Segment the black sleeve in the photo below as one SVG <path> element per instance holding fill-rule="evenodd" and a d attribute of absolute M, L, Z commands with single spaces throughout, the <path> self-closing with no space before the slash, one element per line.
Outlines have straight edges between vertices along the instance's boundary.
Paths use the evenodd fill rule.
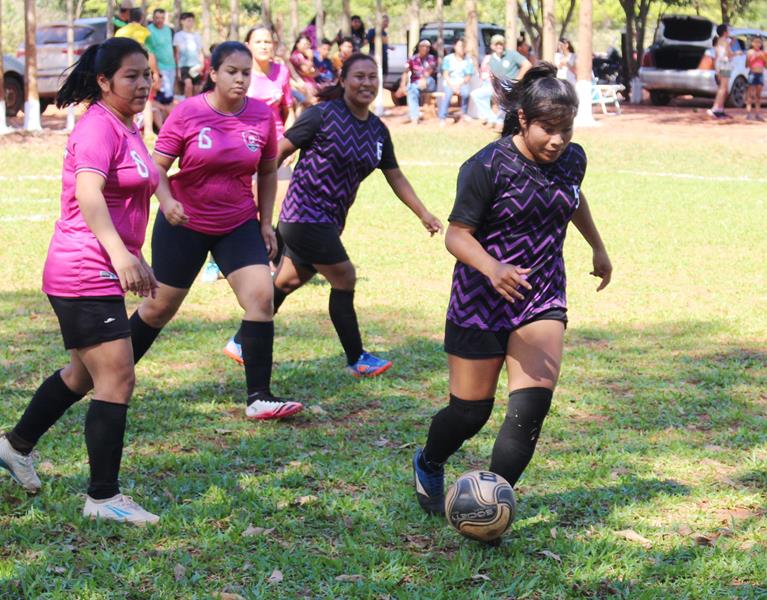
<path fill-rule="evenodd" d="M 483 224 L 487 211 L 490 206 L 495 194 L 495 187 L 491 169 L 477 158 L 473 158 L 462 165 L 458 176 L 456 197 L 452 211 L 448 218 L 448 222 L 459 222 L 477 228 Z"/>
<path fill-rule="evenodd" d="M 379 163 L 378 168 L 382 170 L 397 169 L 398 167 L 398 163 L 395 154 L 393 143 L 388 128 L 384 127 L 384 139 L 381 159 Z"/>
<path fill-rule="evenodd" d="M 299 149 L 303 149 L 309 146 L 320 129 L 322 124 L 323 117 L 320 104 L 304 110 L 292 127 L 285 132 L 285 136 L 292 145 Z"/>

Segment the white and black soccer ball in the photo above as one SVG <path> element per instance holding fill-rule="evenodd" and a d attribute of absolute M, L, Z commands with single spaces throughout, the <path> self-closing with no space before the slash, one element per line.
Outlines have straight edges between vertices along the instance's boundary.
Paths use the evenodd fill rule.
<path fill-rule="evenodd" d="M 448 490 L 445 503 L 445 514 L 449 524 L 465 537 L 485 542 L 491 542 L 500 538 L 514 520 L 515 512 L 515 499 L 511 485 L 501 476 L 489 471 L 472 471 L 461 475 Z"/>

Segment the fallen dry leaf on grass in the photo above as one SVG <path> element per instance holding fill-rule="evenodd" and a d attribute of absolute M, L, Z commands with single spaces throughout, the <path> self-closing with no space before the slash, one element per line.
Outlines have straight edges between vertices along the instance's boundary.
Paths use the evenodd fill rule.
<path fill-rule="evenodd" d="M 299 505 L 297 506 L 302 506 L 316 502 L 318 499 L 318 497 L 314 495 L 307 495 L 299 497 L 295 500 L 294 504 Z"/>
<path fill-rule="evenodd" d="M 640 544 L 646 548 L 650 548 L 652 546 L 652 542 L 648 539 L 634 531 L 630 529 L 617 531 L 616 530 L 615 535 L 629 541 L 636 542 Z"/>
<path fill-rule="evenodd" d="M 275 528 L 271 528 L 255 527 L 250 525 L 243 531 L 242 536 L 245 537 L 250 537 L 265 536 L 269 535 L 274 532 Z"/>
<path fill-rule="evenodd" d="M 379 448 L 381 448 L 386 447 L 389 443 L 390 440 L 386 438 L 382 437 L 373 442 L 373 445 Z"/>
<path fill-rule="evenodd" d="M 712 546 L 715 544 L 717 537 L 716 535 L 708 535 L 700 533 L 696 533 L 692 535 L 692 537 L 696 544 L 703 546 Z"/>
<path fill-rule="evenodd" d="M 677 533 L 682 536 L 688 536 L 692 533 L 692 529 L 687 525 L 680 525 L 677 529 Z"/>
<path fill-rule="evenodd" d="M 336 577 L 335 576 L 335 580 L 341 582 L 360 582 L 364 580 L 363 576 L 358 574 L 354 574 L 350 575 L 346 574 L 343 574 Z"/>
<path fill-rule="evenodd" d="M 213 598 L 216 600 L 245 600 L 244 596 L 234 593 L 223 592 L 213 593 Z"/>
<path fill-rule="evenodd" d="M 174 573 L 174 577 L 177 582 L 182 580 L 185 578 L 186 570 L 184 566 L 180 564 L 176 564 L 173 571 Z"/>
<path fill-rule="evenodd" d="M 477 582 L 487 581 L 491 581 L 491 579 L 488 575 L 479 573 L 474 575 L 471 578 L 472 581 Z"/>
<path fill-rule="evenodd" d="M 537 552 L 537 554 L 554 560 L 559 563 L 563 562 L 562 561 L 561 557 L 557 554 L 548 550 L 542 550 Z"/>
<path fill-rule="evenodd" d="M 310 412 L 315 415 L 320 416 L 327 415 L 328 413 L 327 412 L 322 406 L 318 405 L 314 405 L 310 407 L 309 408 L 309 412 Z"/>
<path fill-rule="evenodd" d="M 275 584 L 283 582 L 284 577 L 281 571 L 275 568 L 269 577 L 267 581 L 271 584 Z"/>
<path fill-rule="evenodd" d="M 552 539 L 557 539 L 557 531 L 556 527 L 552 527 L 550 530 L 550 534 Z"/>

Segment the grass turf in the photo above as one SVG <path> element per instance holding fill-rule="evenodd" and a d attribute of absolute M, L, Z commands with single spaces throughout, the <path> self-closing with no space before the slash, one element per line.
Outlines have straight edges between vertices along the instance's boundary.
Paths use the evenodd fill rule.
<path fill-rule="evenodd" d="M 447 373 L 441 341 L 452 263 L 440 239 L 430 239 L 376 173 L 363 184 L 343 239 L 358 269 L 357 307 L 367 348 L 393 359 L 395 368 L 379 379 L 358 382 L 343 374 L 343 356 L 326 313 L 328 285 L 317 281 L 288 298 L 277 319 L 275 390 L 305 400 L 310 408 L 290 422 L 254 424 L 243 419 L 242 370 L 219 352 L 241 316 L 228 285 L 196 283 L 184 307 L 139 366 L 122 474 L 122 488 L 163 518 L 159 527 L 146 529 L 85 521 L 80 515 L 88 472 L 82 431 L 85 403 L 75 406 L 38 445 L 43 493 L 30 499 L 4 475 L 0 482 L 0 598 L 209 598 L 302 598 L 767 598 L 766 508 L 767 468 L 767 305 L 765 269 L 767 219 L 761 183 L 661 177 L 646 173 L 683 173 L 730 178 L 750 175 L 749 163 L 725 136 L 706 141 L 611 132 L 609 126 L 576 134 L 591 161 L 584 187 L 616 268 L 612 285 L 597 296 L 587 247 L 573 228 L 567 243 L 570 319 L 562 378 L 534 460 L 518 486 L 518 517 L 500 548 L 489 548 L 461 538 L 440 519 L 425 516 L 414 501 L 409 464 L 414 448 L 423 442 L 431 415 L 447 397 Z M 3 147 L 0 156 L 0 323 L 1 429 L 12 426 L 40 381 L 66 360 L 54 315 L 39 289 L 40 273 L 58 203 L 62 135 Z M 479 127 L 393 131 L 399 160 L 422 198 L 444 221 L 450 210 L 458 164 L 493 138 Z M 448 463 L 448 479 L 472 468 L 485 468 L 503 413 L 504 383 L 491 422 Z"/>

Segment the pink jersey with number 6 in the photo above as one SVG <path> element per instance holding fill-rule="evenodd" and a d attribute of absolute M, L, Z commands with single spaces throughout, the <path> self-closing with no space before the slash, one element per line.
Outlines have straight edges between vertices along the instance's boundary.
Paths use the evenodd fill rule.
<path fill-rule="evenodd" d="M 258 217 L 252 189 L 252 178 L 262 160 L 274 160 L 277 155 L 277 139 L 274 117 L 271 110 L 262 102 L 247 98 L 241 110 L 235 114 L 220 113 L 209 104 L 207 94 L 203 93 L 186 100 L 176 107 L 161 129 L 155 148 L 156 153 L 172 158 L 179 158 L 179 171 L 170 177 L 170 187 L 174 198 L 182 204 L 189 221 L 184 227 L 206 234 L 219 235 L 229 233 L 247 221 Z"/>
<path fill-rule="evenodd" d="M 61 215 L 56 222 L 43 273 L 43 291 L 51 295 L 65 297 L 115 296 L 124 294 L 108 254 L 85 222 L 76 197 L 76 177 L 78 173 L 93 172 L 105 178 L 103 193 L 114 226 L 129 252 L 138 256 L 144 240 L 148 221 L 150 198 L 159 183 L 159 174 L 135 126 L 128 127 L 100 103 L 94 103 L 77 124 L 67 142 L 62 172 Z"/>

